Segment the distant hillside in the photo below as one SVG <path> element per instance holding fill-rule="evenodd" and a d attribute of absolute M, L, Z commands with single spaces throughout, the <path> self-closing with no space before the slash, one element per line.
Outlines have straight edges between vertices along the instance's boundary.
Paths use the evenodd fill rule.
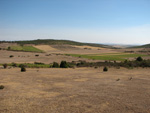
<path fill-rule="evenodd" d="M 0 43 L 6 42 L 9 43 L 16 43 L 21 45 L 28 44 L 33 44 L 37 45 L 41 44 L 50 45 L 58 45 L 56 44 L 62 45 L 66 44 L 70 45 L 74 45 L 83 46 L 84 45 L 96 47 L 110 48 L 114 48 L 114 47 L 106 45 L 101 44 L 89 43 L 83 43 L 74 41 L 66 40 L 60 40 L 46 39 L 37 39 L 39 40 L 34 40 L 20 41 L 1 41 Z"/>
<path fill-rule="evenodd" d="M 130 48 L 150 48 L 150 44 L 145 44 L 147 45 L 137 46 L 136 46 Z"/>

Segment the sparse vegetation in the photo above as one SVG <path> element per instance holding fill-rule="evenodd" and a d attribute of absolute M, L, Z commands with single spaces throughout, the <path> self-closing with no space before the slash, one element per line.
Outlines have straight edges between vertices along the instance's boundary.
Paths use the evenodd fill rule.
<path fill-rule="evenodd" d="M 13 68 L 14 67 L 17 67 L 17 64 L 16 63 L 12 63 Z"/>
<path fill-rule="evenodd" d="M 97 66 L 97 67 L 102 66 L 113 67 L 117 67 L 115 68 L 120 69 L 120 67 L 132 68 L 135 67 L 150 67 L 150 60 L 144 60 L 140 61 L 142 60 L 138 61 L 136 60 L 132 61 L 124 60 L 126 61 L 118 62 L 107 62 L 109 61 L 101 62 L 91 62 L 81 61 L 75 65 L 78 67 L 93 67 Z"/>
<path fill-rule="evenodd" d="M 7 66 L 20 67 L 23 65 L 26 67 L 31 68 L 51 68 L 49 67 L 58 68 L 72 68 L 76 66 L 77 67 L 95 67 L 95 68 L 103 66 L 112 67 L 117 67 L 115 68 L 120 69 L 120 67 L 122 67 L 131 68 L 129 69 L 136 67 L 150 67 L 150 58 L 149 60 L 145 60 L 141 57 L 142 58 L 138 57 L 136 59 L 131 61 L 127 60 L 126 60 L 119 62 L 114 61 L 96 62 L 87 62 L 82 60 L 78 61 L 69 62 L 63 61 L 60 63 L 60 65 L 56 62 L 55 62 L 52 64 L 45 64 L 40 62 L 28 63 L 17 64 L 17 63 L 4 64 L 0 64 L 1 65 L 5 68 L 7 68 Z"/>

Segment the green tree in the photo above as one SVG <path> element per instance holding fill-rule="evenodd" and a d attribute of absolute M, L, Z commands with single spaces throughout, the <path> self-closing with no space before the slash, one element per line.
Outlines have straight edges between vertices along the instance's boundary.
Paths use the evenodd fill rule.
<path fill-rule="evenodd" d="M 57 62 L 53 62 L 53 63 L 52 67 L 55 68 L 59 68 L 59 64 Z"/>
<path fill-rule="evenodd" d="M 61 61 L 60 68 L 68 68 L 68 65 L 66 61 Z"/>
<path fill-rule="evenodd" d="M 136 61 L 143 61 L 143 58 L 139 56 L 140 57 L 137 57 Z"/>

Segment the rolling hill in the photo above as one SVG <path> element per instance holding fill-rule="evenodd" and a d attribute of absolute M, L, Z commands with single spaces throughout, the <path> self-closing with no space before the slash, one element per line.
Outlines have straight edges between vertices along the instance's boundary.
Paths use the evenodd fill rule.
<path fill-rule="evenodd" d="M 150 48 L 150 44 L 144 44 L 146 45 L 137 46 L 129 47 L 132 48 Z"/>
<path fill-rule="evenodd" d="M 47 39 L 36 39 L 38 40 L 33 40 L 19 41 L 0 41 L 0 43 L 6 43 L 4 42 L 11 43 L 16 43 L 22 45 L 26 44 L 30 44 L 41 45 L 39 44 L 48 45 L 65 45 L 63 44 L 71 45 L 84 46 L 84 45 L 89 46 L 97 47 L 110 48 L 116 48 L 111 46 L 101 44 L 91 43 L 85 43 L 73 41 L 67 40 L 61 40 Z"/>

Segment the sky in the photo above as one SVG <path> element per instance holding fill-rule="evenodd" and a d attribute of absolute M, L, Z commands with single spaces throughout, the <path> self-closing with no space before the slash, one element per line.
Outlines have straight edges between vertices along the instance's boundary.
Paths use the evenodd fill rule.
<path fill-rule="evenodd" d="M 59 39 L 72 40 L 81 42 L 98 43 L 104 43 L 127 44 L 145 44 L 150 43 L 150 0 L 0 0 L 0 41 L 5 40 L 9 41 L 20 40 L 48 39 Z"/>

